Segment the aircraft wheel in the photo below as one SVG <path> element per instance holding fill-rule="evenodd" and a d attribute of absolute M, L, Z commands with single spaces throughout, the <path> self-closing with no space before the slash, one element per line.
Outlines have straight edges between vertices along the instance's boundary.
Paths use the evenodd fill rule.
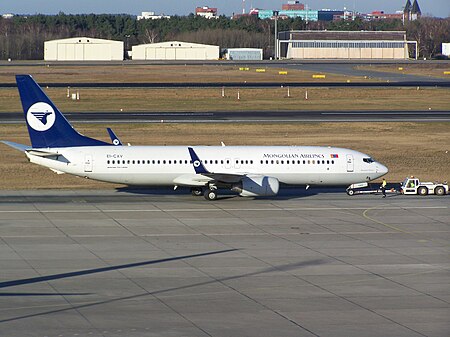
<path fill-rule="evenodd" d="M 217 198 L 217 192 L 215 190 L 207 189 L 204 194 L 205 199 L 211 201 L 216 200 Z"/>
<path fill-rule="evenodd" d="M 435 194 L 439 196 L 441 196 L 445 194 L 445 190 L 444 187 L 440 186 L 437 186 L 434 191 Z"/>
<path fill-rule="evenodd" d="M 194 196 L 201 196 L 203 193 L 203 191 L 201 187 L 192 187 L 191 190 L 191 194 Z"/>
<path fill-rule="evenodd" d="M 428 189 L 426 187 L 422 186 L 418 188 L 418 194 L 422 196 L 426 196 L 428 193 Z"/>

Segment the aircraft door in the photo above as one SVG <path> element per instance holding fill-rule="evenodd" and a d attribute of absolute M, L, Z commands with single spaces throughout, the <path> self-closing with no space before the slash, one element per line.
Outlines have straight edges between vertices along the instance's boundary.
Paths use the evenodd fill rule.
<path fill-rule="evenodd" d="M 347 155 L 346 158 L 347 158 L 346 163 L 347 161 L 347 172 L 353 172 L 354 170 L 354 160 L 353 155 Z"/>
<path fill-rule="evenodd" d="M 91 154 L 87 154 L 85 155 L 84 168 L 84 172 L 92 172 L 93 168 L 93 161 L 92 156 Z"/>

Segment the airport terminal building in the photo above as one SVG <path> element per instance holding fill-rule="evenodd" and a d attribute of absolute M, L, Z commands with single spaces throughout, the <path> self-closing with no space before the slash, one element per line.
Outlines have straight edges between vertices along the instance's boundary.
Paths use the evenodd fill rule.
<path fill-rule="evenodd" d="M 408 47 L 408 43 L 405 31 L 285 31 L 278 34 L 279 52 L 278 58 L 297 59 L 409 59 Z"/>

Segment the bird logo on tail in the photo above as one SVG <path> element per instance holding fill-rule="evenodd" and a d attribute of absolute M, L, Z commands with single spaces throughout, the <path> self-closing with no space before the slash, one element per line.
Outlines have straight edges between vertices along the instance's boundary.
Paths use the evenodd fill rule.
<path fill-rule="evenodd" d="M 27 122 L 29 126 L 33 129 L 37 131 L 45 131 L 51 128 L 55 121 L 56 116 L 53 108 L 47 103 L 39 102 L 34 104 L 28 109 L 27 116 Z"/>

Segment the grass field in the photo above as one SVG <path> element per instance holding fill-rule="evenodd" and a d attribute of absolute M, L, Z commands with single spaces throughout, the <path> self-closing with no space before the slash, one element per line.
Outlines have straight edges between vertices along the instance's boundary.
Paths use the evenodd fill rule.
<path fill-rule="evenodd" d="M 428 88 L 418 90 L 413 88 L 289 88 L 291 98 L 287 97 L 287 88 L 277 88 L 239 89 L 240 100 L 237 99 L 238 88 L 225 88 L 225 98 L 221 97 L 221 89 L 203 89 L 195 88 L 167 89 L 132 89 L 128 88 L 118 89 L 105 89 L 79 88 L 80 101 L 73 101 L 67 98 L 67 88 L 50 88 L 46 90 L 50 97 L 62 111 L 70 112 L 101 111 L 115 112 L 120 110 L 127 111 L 198 111 L 281 110 L 426 110 L 447 110 L 450 106 L 450 89 Z M 20 100 L 16 89 L 0 89 L 0 112 L 21 111 Z M 308 93 L 308 100 L 304 100 L 306 89 Z"/>
<path fill-rule="evenodd" d="M 375 71 L 395 73 L 399 73 L 429 77 L 446 78 L 450 80 L 450 74 L 444 74 L 444 72 L 450 72 L 450 62 L 443 61 L 442 63 L 423 64 L 423 63 L 414 64 L 398 65 L 369 65 L 359 66 L 356 68 L 366 70 Z"/>
<path fill-rule="evenodd" d="M 58 65 L 44 66 L 14 66 L 0 67 L 0 83 L 14 83 L 16 74 L 31 74 L 39 82 L 47 82 L 54 83 L 63 82 L 76 83 L 117 82 L 121 83 L 128 82 L 138 83 L 147 82 L 177 83 L 186 82 L 202 83 L 207 82 L 281 82 L 285 83 L 292 82 L 344 82 L 348 80 L 369 82 L 373 80 L 356 77 L 331 74 L 327 74 L 325 79 L 313 79 L 312 76 L 315 72 L 293 69 L 287 69 L 275 67 L 255 66 L 242 67 L 249 70 L 240 70 L 241 66 L 220 64 L 214 65 L 140 65 L 124 63 L 122 66 L 118 65 L 110 66 L 106 65 L 92 66 L 79 65 L 75 66 Z M 280 75 L 278 71 L 287 71 L 287 75 Z M 264 69 L 266 72 L 257 72 L 256 69 Z"/>
<path fill-rule="evenodd" d="M 387 165 L 390 171 L 386 178 L 390 182 L 401 181 L 406 175 L 415 175 L 424 180 L 448 180 L 450 176 L 450 123 L 307 123 L 285 124 L 168 124 L 114 124 L 114 130 L 124 142 L 129 142 L 134 145 L 219 145 L 221 141 L 228 145 L 329 145 L 350 148 L 372 155 L 376 159 Z M 25 155 L 0 143 L 0 189 L 69 188 L 83 188 L 87 189 L 110 188 L 116 185 L 91 181 L 67 175 L 58 175 L 46 169 L 27 162 Z M 0 125 L 0 138 L 21 143 L 29 143 L 28 136 L 25 125 Z M 104 125 L 89 125 L 83 124 L 76 127 L 83 134 L 109 141 Z"/>

